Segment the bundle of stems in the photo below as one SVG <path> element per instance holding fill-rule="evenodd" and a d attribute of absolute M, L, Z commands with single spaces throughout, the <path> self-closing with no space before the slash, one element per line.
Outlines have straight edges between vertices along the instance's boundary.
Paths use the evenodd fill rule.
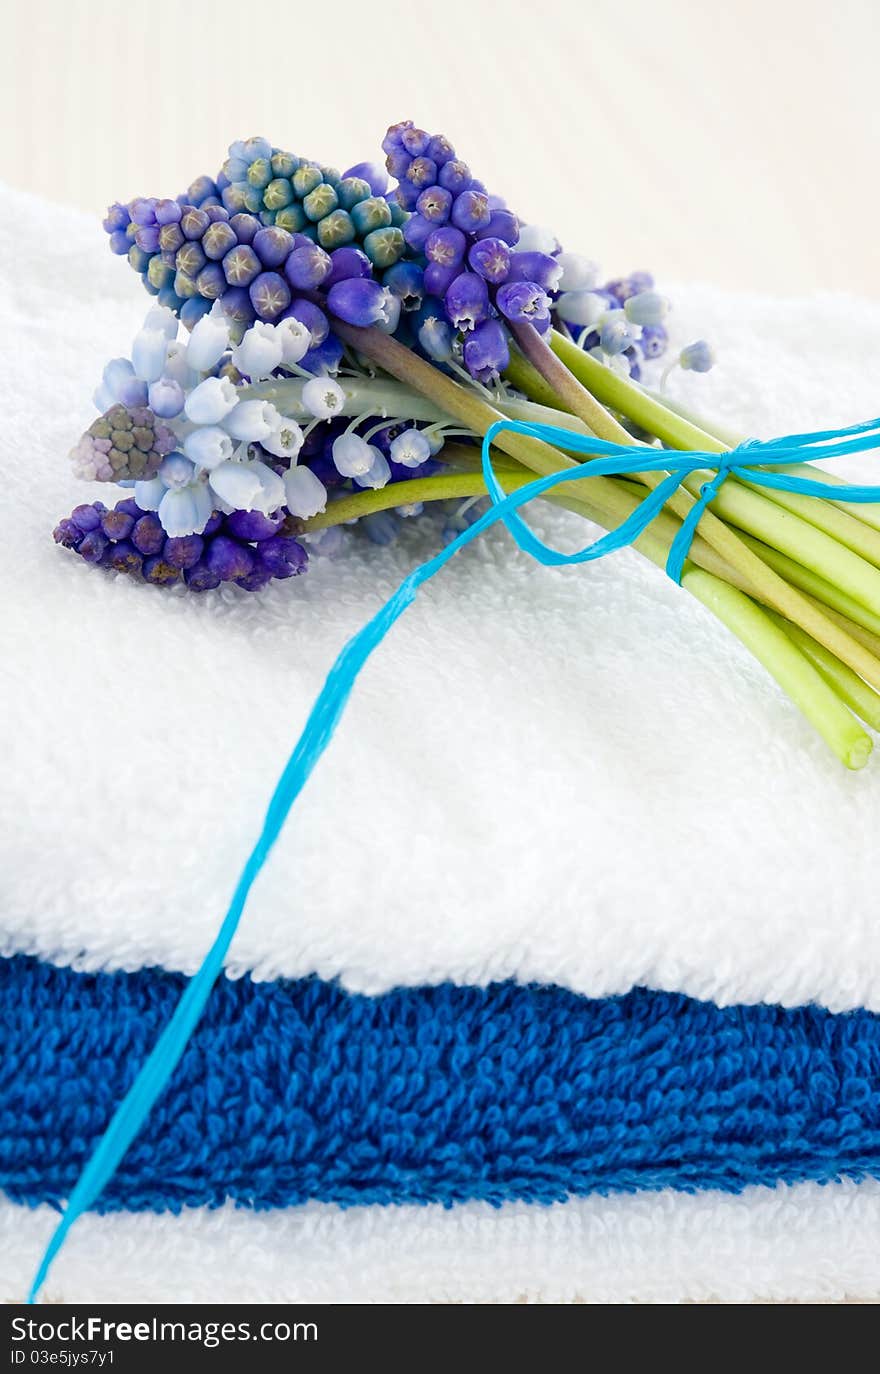
<path fill-rule="evenodd" d="M 731 630 L 765 667 L 848 769 L 863 767 L 873 743 L 863 725 L 880 730 L 880 505 L 849 505 L 835 497 L 836 478 L 809 464 L 792 470 L 828 483 L 827 501 L 773 490 L 729 476 L 701 517 L 680 584 Z M 482 436 L 502 417 L 552 424 L 656 454 L 656 447 L 720 454 L 737 442 L 737 437 L 672 405 L 597 361 L 556 330 L 544 338 L 529 324 L 514 327 L 517 346 L 504 379 L 525 401 L 505 393 L 494 403 L 483 389 L 460 382 L 376 328 L 357 328 L 334 319 L 337 336 L 371 364 L 376 379 L 351 383 L 350 413 L 406 414 L 413 419 L 459 426 L 467 435 Z M 442 451 L 443 472 L 345 496 L 302 526 L 308 532 L 401 504 L 485 495 L 478 446 L 447 441 Z M 640 470 L 634 454 L 633 471 L 623 477 L 589 477 L 547 494 L 546 498 L 610 530 L 619 526 L 664 478 L 664 472 Z M 506 492 L 584 459 L 532 436 L 503 430 L 494 438 L 496 475 Z M 637 551 L 662 569 L 675 536 L 713 471 L 689 474 L 661 513 L 634 543 Z M 293 383 L 275 381 L 255 389 L 291 407 Z M 623 427 L 627 419 L 647 441 Z"/>

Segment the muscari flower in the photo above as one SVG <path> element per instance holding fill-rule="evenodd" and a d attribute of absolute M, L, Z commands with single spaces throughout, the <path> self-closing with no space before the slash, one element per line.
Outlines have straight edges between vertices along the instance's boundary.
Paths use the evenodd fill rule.
<path fill-rule="evenodd" d="M 147 407 L 128 408 L 117 403 L 93 423 L 70 453 L 75 475 L 86 480 L 115 481 L 150 479 L 155 475 L 164 457 L 172 451 L 176 442 L 174 432 Z"/>

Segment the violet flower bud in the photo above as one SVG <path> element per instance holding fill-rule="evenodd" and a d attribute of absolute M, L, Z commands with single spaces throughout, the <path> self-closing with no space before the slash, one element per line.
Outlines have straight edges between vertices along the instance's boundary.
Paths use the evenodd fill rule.
<path fill-rule="evenodd" d="M 452 192 L 442 187 L 433 185 L 423 190 L 419 196 L 416 205 L 417 213 L 423 218 L 433 224 L 445 224 L 451 212 L 453 201 Z"/>
<path fill-rule="evenodd" d="M 471 272 L 465 272 L 458 275 L 449 286 L 445 294 L 445 303 L 448 316 L 455 328 L 461 330 L 470 330 L 489 316 L 489 300 L 487 284 L 482 278 Z"/>
<path fill-rule="evenodd" d="M 487 197 L 483 192 L 472 190 L 465 190 L 456 197 L 452 207 L 450 219 L 453 225 L 466 233 L 472 233 L 488 225 L 491 217 Z M 448 163 L 443 169 L 443 173 L 454 164 Z"/>
<path fill-rule="evenodd" d="M 456 267 L 463 261 L 467 245 L 467 239 L 462 231 L 451 226 L 444 226 L 431 232 L 424 245 L 425 255 L 429 262 L 444 267 Z"/>
<path fill-rule="evenodd" d="M 510 360 L 509 347 L 505 330 L 497 319 L 489 319 L 478 325 L 465 341 L 463 353 L 465 366 L 471 375 L 479 381 L 486 382 L 501 374 L 508 365 Z"/>
<path fill-rule="evenodd" d="M 279 317 L 291 302 L 290 288 L 285 280 L 278 272 L 268 271 L 262 273 L 249 285 L 249 296 L 256 313 L 261 319 L 270 321 Z"/>
<path fill-rule="evenodd" d="M 327 299 L 328 308 L 341 319 L 355 326 L 370 326 L 380 321 L 386 322 L 388 315 L 387 292 L 377 281 L 365 278 L 350 278 L 334 284 L 330 289 Z"/>
<path fill-rule="evenodd" d="M 541 319 L 549 321 L 550 300 L 543 289 L 536 283 L 528 281 L 515 281 L 506 283 L 500 287 L 496 296 L 496 303 L 500 312 L 513 322 L 522 322 L 535 324 Z"/>
<path fill-rule="evenodd" d="M 488 237 L 477 241 L 471 247 L 468 254 L 468 262 L 471 269 L 486 281 L 492 284 L 500 284 L 507 279 L 511 266 L 511 254 L 508 245 L 500 239 Z"/>
<path fill-rule="evenodd" d="M 562 271 L 555 257 L 538 251 L 527 250 L 521 251 L 517 250 L 511 255 L 510 270 L 510 280 L 533 281 L 547 292 L 557 291 Z"/>
<path fill-rule="evenodd" d="M 492 196 L 489 199 L 491 214 L 488 224 L 482 228 L 476 231 L 476 238 L 493 237 L 499 238 L 512 247 L 517 244 L 519 237 L 519 222 L 516 215 L 505 208 L 492 208 Z"/>
<path fill-rule="evenodd" d="M 323 281 L 323 286 L 326 291 L 337 282 L 353 278 L 372 276 L 372 266 L 369 259 L 361 249 L 353 245 L 346 245 L 332 251 L 330 255 L 330 269 Z"/>
<path fill-rule="evenodd" d="M 431 221 L 417 213 L 410 216 L 403 227 L 403 236 L 408 246 L 416 253 L 421 252 L 435 227 Z"/>
<path fill-rule="evenodd" d="M 448 190 L 455 196 L 463 192 L 470 186 L 472 179 L 470 169 L 467 164 L 457 159 L 449 159 L 438 171 L 438 182 L 441 187 Z"/>
<path fill-rule="evenodd" d="M 294 248 L 293 236 L 285 230 L 274 226 L 260 228 L 252 240 L 252 247 L 265 268 L 275 268 L 284 263 Z"/>
<path fill-rule="evenodd" d="M 297 318 L 306 328 L 311 336 L 312 348 L 318 347 L 324 343 L 329 333 L 329 323 L 325 314 L 319 307 L 309 300 L 298 298 L 293 301 L 286 315 Z"/>

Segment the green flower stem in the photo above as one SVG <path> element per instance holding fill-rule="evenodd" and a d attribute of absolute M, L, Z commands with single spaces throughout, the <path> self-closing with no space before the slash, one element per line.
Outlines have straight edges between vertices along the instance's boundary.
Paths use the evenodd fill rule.
<path fill-rule="evenodd" d="M 768 604 L 805 630 L 871 684 L 880 687 L 880 661 L 774 572 L 710 511 L 701 520 L 701 535 L 740 573 Z M 422 393 L 470 429 L 484 435 L 501 414 L 475 394 L 449 378 L 389 336 L 376 329 L 356 327 L 334 319 L 336 334 L 400 381 Z M 632 506 L 618 483 L 609 478 L 591 478 L 574 484 L 568 495 L 580 501 L 607 530 L 621 523 Z M 535 472 L 548 473 L 572 465 L 571 460 L 555 448 L 529 436 L 503 432 L 497 436 L 497 446 Z M 690 509 L 692 497 L 681 491 L 669 505 L 677 514 Z M 658 474 L 645 474 L 646 480 L 661 480 Z M 778 519 L 794 519 L 785 512 L 778 511 Z M 596 364 L 604 374 L 613 376 L 608 369 Z M 707 437 L 700 434 L 701 447 Z"/>
<path fill-rule="evenodd" d="M 873 746 L 871 739 L 855 719 L 836 691 L 783 629 L 777 624 L 746 595 L 698 568 L 687 574 L 687 589 L 722 621 L 767 669 L 794 703 L 823 737 L 847 768 L 860 769 L 866 764 Z"/>
<path fill-rule="evenodd" d="M 712 512 L 716 518 L 733 525 L 792 558 L 834 585 L 870 610 L 880 613 L 880 571 L 813 524 L 784 509 L 736 481 L 729 480 L 721 487 L 712 504 Z M 695 497 L 711 473 L 707 471 L 686 476 L 682 485 Z"/>
<path fill-rule="evenodd" d="M 858 732 L 853 731 L 854 722 L 832 690 L 817 688 L 815 670 L 791 645 L 770 634 L 756 605 L 717 576 L 686 562 L 681 586 L 704 604 L 760 659 L 847 767 L 859 766 L 868 757 Z M 313 531 L 415 500 L 463 499 L 486 492 L 480 470 L 467 473 L 445 474 L 393 484 L 381 489 L 356 492 L 331 504 L 325 513 L 301 524 L 301 532 Z M 634 544 L 635 549 L 662 569 L 680 521 L 663 511 Z M 546 499 L 596 523 L 597 511 L 563 490 L 548 493 Z M 514 491 L 534 478 L 528 470 L 515 471 L 502 459 L 495 467 L 504 491 Z M 620 493 L 632 511 L 642 499 L 637 483 Z M 448 444 L 449 456 L 469 462 L 474 451 Z M 707 545 L 708 556 L 719 558 Z"/>
<path fill-rule="evenodd" d="M 677 449 L 722 453 L 728 446 L 657 401 L 635 383 L 621 376 L 585 352 L 555 330 L 550 335 L 550 347 L 576 379 L 604 405 L 627 417 L 649 433 L 657 436 L 664 444 Z"/>
<path fill-rule="evenodd" d="M 443 411 L 477 434 L 484 435 L 493 424 L 505 417 L 475 392 L 460 384 L 417 356 L 414 352 L 378 329 L 352 326 L 334 317 L 334 332 L 398 380 L 430 399 Z M 543 475 L 576 465 L 560 450 L 533 437 L 510 432 L 501 432 L 495 440 L 497 447 L 535 473 Z M 598 511 L 603 511 L 612 521 L 612 526 L 625 518 L 626 504 L 612 479 L 599 477 L 584 479 L 583 489 L 577 482 L 578 491 L 570 492 Z"/>
<path fill-rule="evenodd" d="M 795 560 L 748 534 L 742 534 L 743 541 L 782 577 L 807 595 L 880 638 L 880 616 L 830 582 Z"/>
<path fill-rule="evenodd" d="M 880 686 L 880 663 L 838 624 L 828 619 L 818 607 L 804 598 L 725 523 L 726 518 L 756 534 L 767 544 L 780 545 L 853 595 L 855 599 L 870 604 L 875 594 L 880 608 L 880 575 L 877 570 L 818 530 L 730 480 L 721 488 L 710 510 L 703 512 L 699 527 L 702 536 L 734 571 L 743 589 L 800 626 L 861 675 Z M 668 508 L 684 520 L 709 472 L 684 479 L 682 489 L 666 502 Z M 592 413 L 593 401 L 582 403 L 582 387 L 566 387 L 565 404 L 586 420 Z M 663 479 L 663 473 L 634 471 L 631 477 L 653 490 Z M 697 430 L 702 448 L 706 449 L 706 438 L 720 452 L 726 446 Z M 538 372 L 544 361 L 534 349 L 528 366 Z M 619 380 L 605 367 L 576 350 L 600 371 Z M 520 372 L 520 383 L 527 387 L 533 380 L 527 372 Z M 549 383 L 553 373 L 538 373 Z M 678 432 L 679 444 L 684 445 L 685 434 Z M 687 421 L 678 421 L 692 430 Z"/>
<path fill-rule="evenodd" d="M 863 503 L 857 504 L 835 499 L 832 491 L 829 491 L 828 501 L 836 508 L 846 513 L 849 517 L 874 529 L 880 531 L 880 503 Z M 792 464 L 790 465 L 770 465 L 767 470 L 787 473 L 822 482 L 831 488 L 845 484 L 846 479 L 811 464 Z"/>
<path fill-rule="evenodd" d="M 838 696 L 857 716 L 874 730 L 880 730 L 880 696 L 860 678 L 808 635 L 773 612 L 769 612 L 771 618 L 788 636 L 813 665 Z"/>
<path fill-rule="evenodd" d="M 880 503 L 853 503 L 835 499 L 830 491 L 826 502 L 792 493 L 777 492 L 769 488 L 759 487 L 760 494 L 793 511 L 875 563 L 878 547 L 874 541 L 866 542 L 863 531 L 858 533 L 849 525 L 837 525 L 833 519 L 836 510 L 844 513 L 857 527 L 865 526 L 880 532 Z M 696 425 L 729 448 L 734 447 L 746 437 L 714 420 L 709 421 L 678 401 L 666 398 L 666 405 L 683 418 Z M 799 476 L 833 487 L 843 485 L 846 480 L 814 464 L 763 464 L 763 470 Z M 664 398 L 649 389 L 643 390 L 661 405 Z M 849 542 L 850 537 L 858 542 Z"/>
<path fill-rule="evenodd" d="M 596 399 L 594 394 L 582 385 L 533 326 L 528 323 L 510 325 L 513 335 L 523 355 L 542 378 L 557 398 L 557 405 L 579 417 L 595 435 L 610 442 L 629 444 L 633 442 L 632 436 L 608 412 Z"/>

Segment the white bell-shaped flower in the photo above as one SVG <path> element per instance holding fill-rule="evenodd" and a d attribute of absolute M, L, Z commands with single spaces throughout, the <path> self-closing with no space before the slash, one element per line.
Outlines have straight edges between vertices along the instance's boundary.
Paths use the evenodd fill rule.
<path fill-rule="evenodd" d="M 291 514 L 303 519 L 307 519 L 325 510 L 327 501 L 327 490 L 316 475 L 306 466 L 294 465 L 286 474 L 284 480 L 287 507 Z"/>

